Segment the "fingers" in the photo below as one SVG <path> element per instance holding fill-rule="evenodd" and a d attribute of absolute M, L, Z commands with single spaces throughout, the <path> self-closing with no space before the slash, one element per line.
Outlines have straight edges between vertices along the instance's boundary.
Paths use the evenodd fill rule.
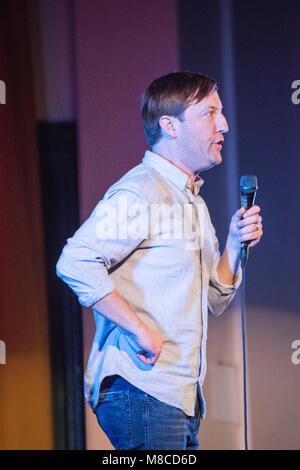
<path fill-rule="evenodd" d="M 137 357 L 145 364 L 151 364 L 149 365 L 155 364 L 159 356 L 154 355 L 150 357 L 146 356 L 145 354 L 141 354 L 137 353 Z"/>
<path fill-rule="evenodd" d="M 262 228 L 262 217 L 260 214 L 260 207 L 256 205 L 247 210 L 241 211 L 242 208 L 237 211 L 235 215 L 241 214 L 240 219 L 236 222 L 237 234 L 239 242 L 247 241 L 251 242 L 248 246 L 255 246 L 259 241 L 263 233 Z"/>
<path fill-rule="evenodd" d="M 249 247 L 254 247 L 258 242 L 259 244 L 260 239 L 255 239 L 257 240 L 253 240 L 249 243 Z"/>
<path fill-rule="evenodd" d="M 259 241 L 263 233 L 262 229 L 262 225 L 260 222 L 256 224 L 250 224 L 239 230 L 239 242 L 255 240 Z M 254 247 L 254 244 L 249 245 Z"/>
<path fill-rule="evenodd" d="M 242 207 L 236 211 L 232 218 L 233 219 L 232 221 L 241 227 L 242 227 L 251 223 L 253 223 L 257 222 L 259 217 L 260 217 L 260 221 L 262 220 L 260 215 L 259 214 L 260 210 L 260 206 L 254 205 L 249 209 L 247 210 L 243 207 Z M 242 222 L 241 226 L 239 224 Z"/>
<path fill-rule="evenodd" d="M 260 207 L 256 205 L 253 206 L 244 213 L 243 216 L 244 219 L 252 216 L 259 213 L 260 211 Z"/>
<path fill-rule="evenodd" d="M 234 222 L 236 222 L 240 220 L 243 215 L 246 211 L 247 210 L 243 207 L 241 207 L 241 208 L 237 210 L 234 214 L 232 218 Z"/>
<path fill-rule="evenodd" d="M 236 223 L 237 228 L 238 228 L 241 235 L 243 235 L 251 232 L 255 232 L 262 229 L 262 217 L 263 216 L 259 215 L 260 210 L 260 206 L 252 206 L 248 211 L 244 212 L 241 219 L 237 222 Z"/>
<path fill-rule="evenodd" d="M 259 221 L 256 222 L 258 223 L 252 223 L 254 224 L 247 225 L 240 229 L 239 230 L 239 235 L 242 236 L 250 233 L 254 233 L 258 232 L 262 230 L 262 223 Z"/>
<path fill-rule="evenodd" d="M 240 242 L 260 239 L 260 238 L 262 234 L 262 230 L 260 229 L 257 230 L 256 226 L 255 229 L 248 232 L 244 234 L 240 234 L 239 239 Z"/>
<path fill-rule="evenodd" d="M 162 338 L 161 334 L 153 330 L 144 324 L 143 327 L 139 331 L 136 337 L 136 341 L 140 348 L 138 354 L 137 352 L 137 357 L 145 364 L 153 364 L 156 362 L 160 355 L 164 342 L 163 338 Z"/>
<path fill-rule="evenodd" d="M 260 215 L 256 214 L 255 215 L 246 217 L 237 222 L 237 226 L 239 229 L 252 224 L 259 224 L 262 222 L 262 218 Z"/>

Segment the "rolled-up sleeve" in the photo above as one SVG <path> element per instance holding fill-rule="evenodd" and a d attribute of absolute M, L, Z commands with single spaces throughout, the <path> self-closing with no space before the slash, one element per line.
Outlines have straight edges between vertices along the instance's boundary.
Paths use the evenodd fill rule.
<path fill-rule="evenodd" d="M 218 275 L 217 269 L 220 258 L 220 253 L 218 249 L 218 242 L 216 238 L 216 255 L 214 260 L 212 269 L 210 274 L 208 294 L 208 305 L 209 313 L 214 316 L 217 316 L 221 314 L 234 298 L 236 291 L 240 285 L 242 280 L 242 271 L 240 268 L 236 281 L 232 285 L 228 285 L 220 282 Z"/>
<path fill-rule="evenodd" d="M 147 209 L 148 205 L 145 199 L 135 192 L 122 189 L 118 189 L 106 194 L 102 201 L 98 203 L 91 215 L 76 232 L 73 237 L 68 239 L 56 266 L 56 272 L 58 277 L 68 284 L 78 297 L 79 302 L 82 306 L 89 307 L 114 290 L 114 284 L 109 275 L 109 269 L 119 263 L 138 247 L 147 235 L 148 224 L 147 215 Z"/>

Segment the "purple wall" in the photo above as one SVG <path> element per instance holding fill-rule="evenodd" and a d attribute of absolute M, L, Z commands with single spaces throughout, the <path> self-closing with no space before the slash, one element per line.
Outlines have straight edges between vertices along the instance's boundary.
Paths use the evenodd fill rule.
<path fill-rule="evenodd" d="M 102 197 L 107 188 L 133 166 L 139 162 L 143 156 L 146 146 L 140 118 L 139 105 L 140 96 L 149 83 L 157 76 L 177 70 L 177 61 L 176 1 L 172 0 L 144 2 L 136 0 L 118 1 L 90 0 L 86 2 L 76 0 L 75 7 L 78 119 L 79 125 L 79 159 L 81 218 L 85 220 L 92 208 Z"/>

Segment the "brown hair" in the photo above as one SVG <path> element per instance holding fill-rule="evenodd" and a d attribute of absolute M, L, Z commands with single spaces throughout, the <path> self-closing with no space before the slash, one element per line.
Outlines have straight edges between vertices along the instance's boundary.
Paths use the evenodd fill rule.
<path fill-rule="evenodd" d="M 142 96 L 141 101 L 141 115 L 147 142 L 149 145 L 153 145 L 162 137 L 159 121 L 161 116 L 165 115 L 174 116 L 183 122 L 185 109 L 193 102 L 198 102 L 218 89 L 215 81 L 204 75 L 190 72 L 176 72 L 165 75 L 154 80 L 150 85 Z"/>

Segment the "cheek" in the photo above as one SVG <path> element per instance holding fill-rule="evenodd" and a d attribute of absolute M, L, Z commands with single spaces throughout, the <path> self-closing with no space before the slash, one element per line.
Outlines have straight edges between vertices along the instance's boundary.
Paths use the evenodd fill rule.
<path fill-rule="evenodd" d="M 212 123 L 207 123 L 204 125 L 202 125 L 198 128 L 196 133 L 200 141 L 205 142 L 207 142 L 213 140 L 213 137 L 216 133 L 215 129 L 215 125 Z"/>
<path fill-rule="evenodd" d="M 201 133 L 199 133 L 197 137 L 197 139 L 199 146 L 203 147 L 207 147 L 206 148 L 210 146 L 212 142 L 211 135 L 210 133 L 201 131 L 203 132 Z"/>
<path fill-rule="evenodd" d="M 185 146 L 191 148 L 191 147 L 200 148 L 206 151 L 210 147 L 213 141 L 213 136 L 215 135 L 214 126 L 210 123 L 205 125 L 201 124 L 202 125 L 192 127 L 188 126 L 185 127 L 182 133 L 182 137 L 184 142 L 185 142 Z"/>

